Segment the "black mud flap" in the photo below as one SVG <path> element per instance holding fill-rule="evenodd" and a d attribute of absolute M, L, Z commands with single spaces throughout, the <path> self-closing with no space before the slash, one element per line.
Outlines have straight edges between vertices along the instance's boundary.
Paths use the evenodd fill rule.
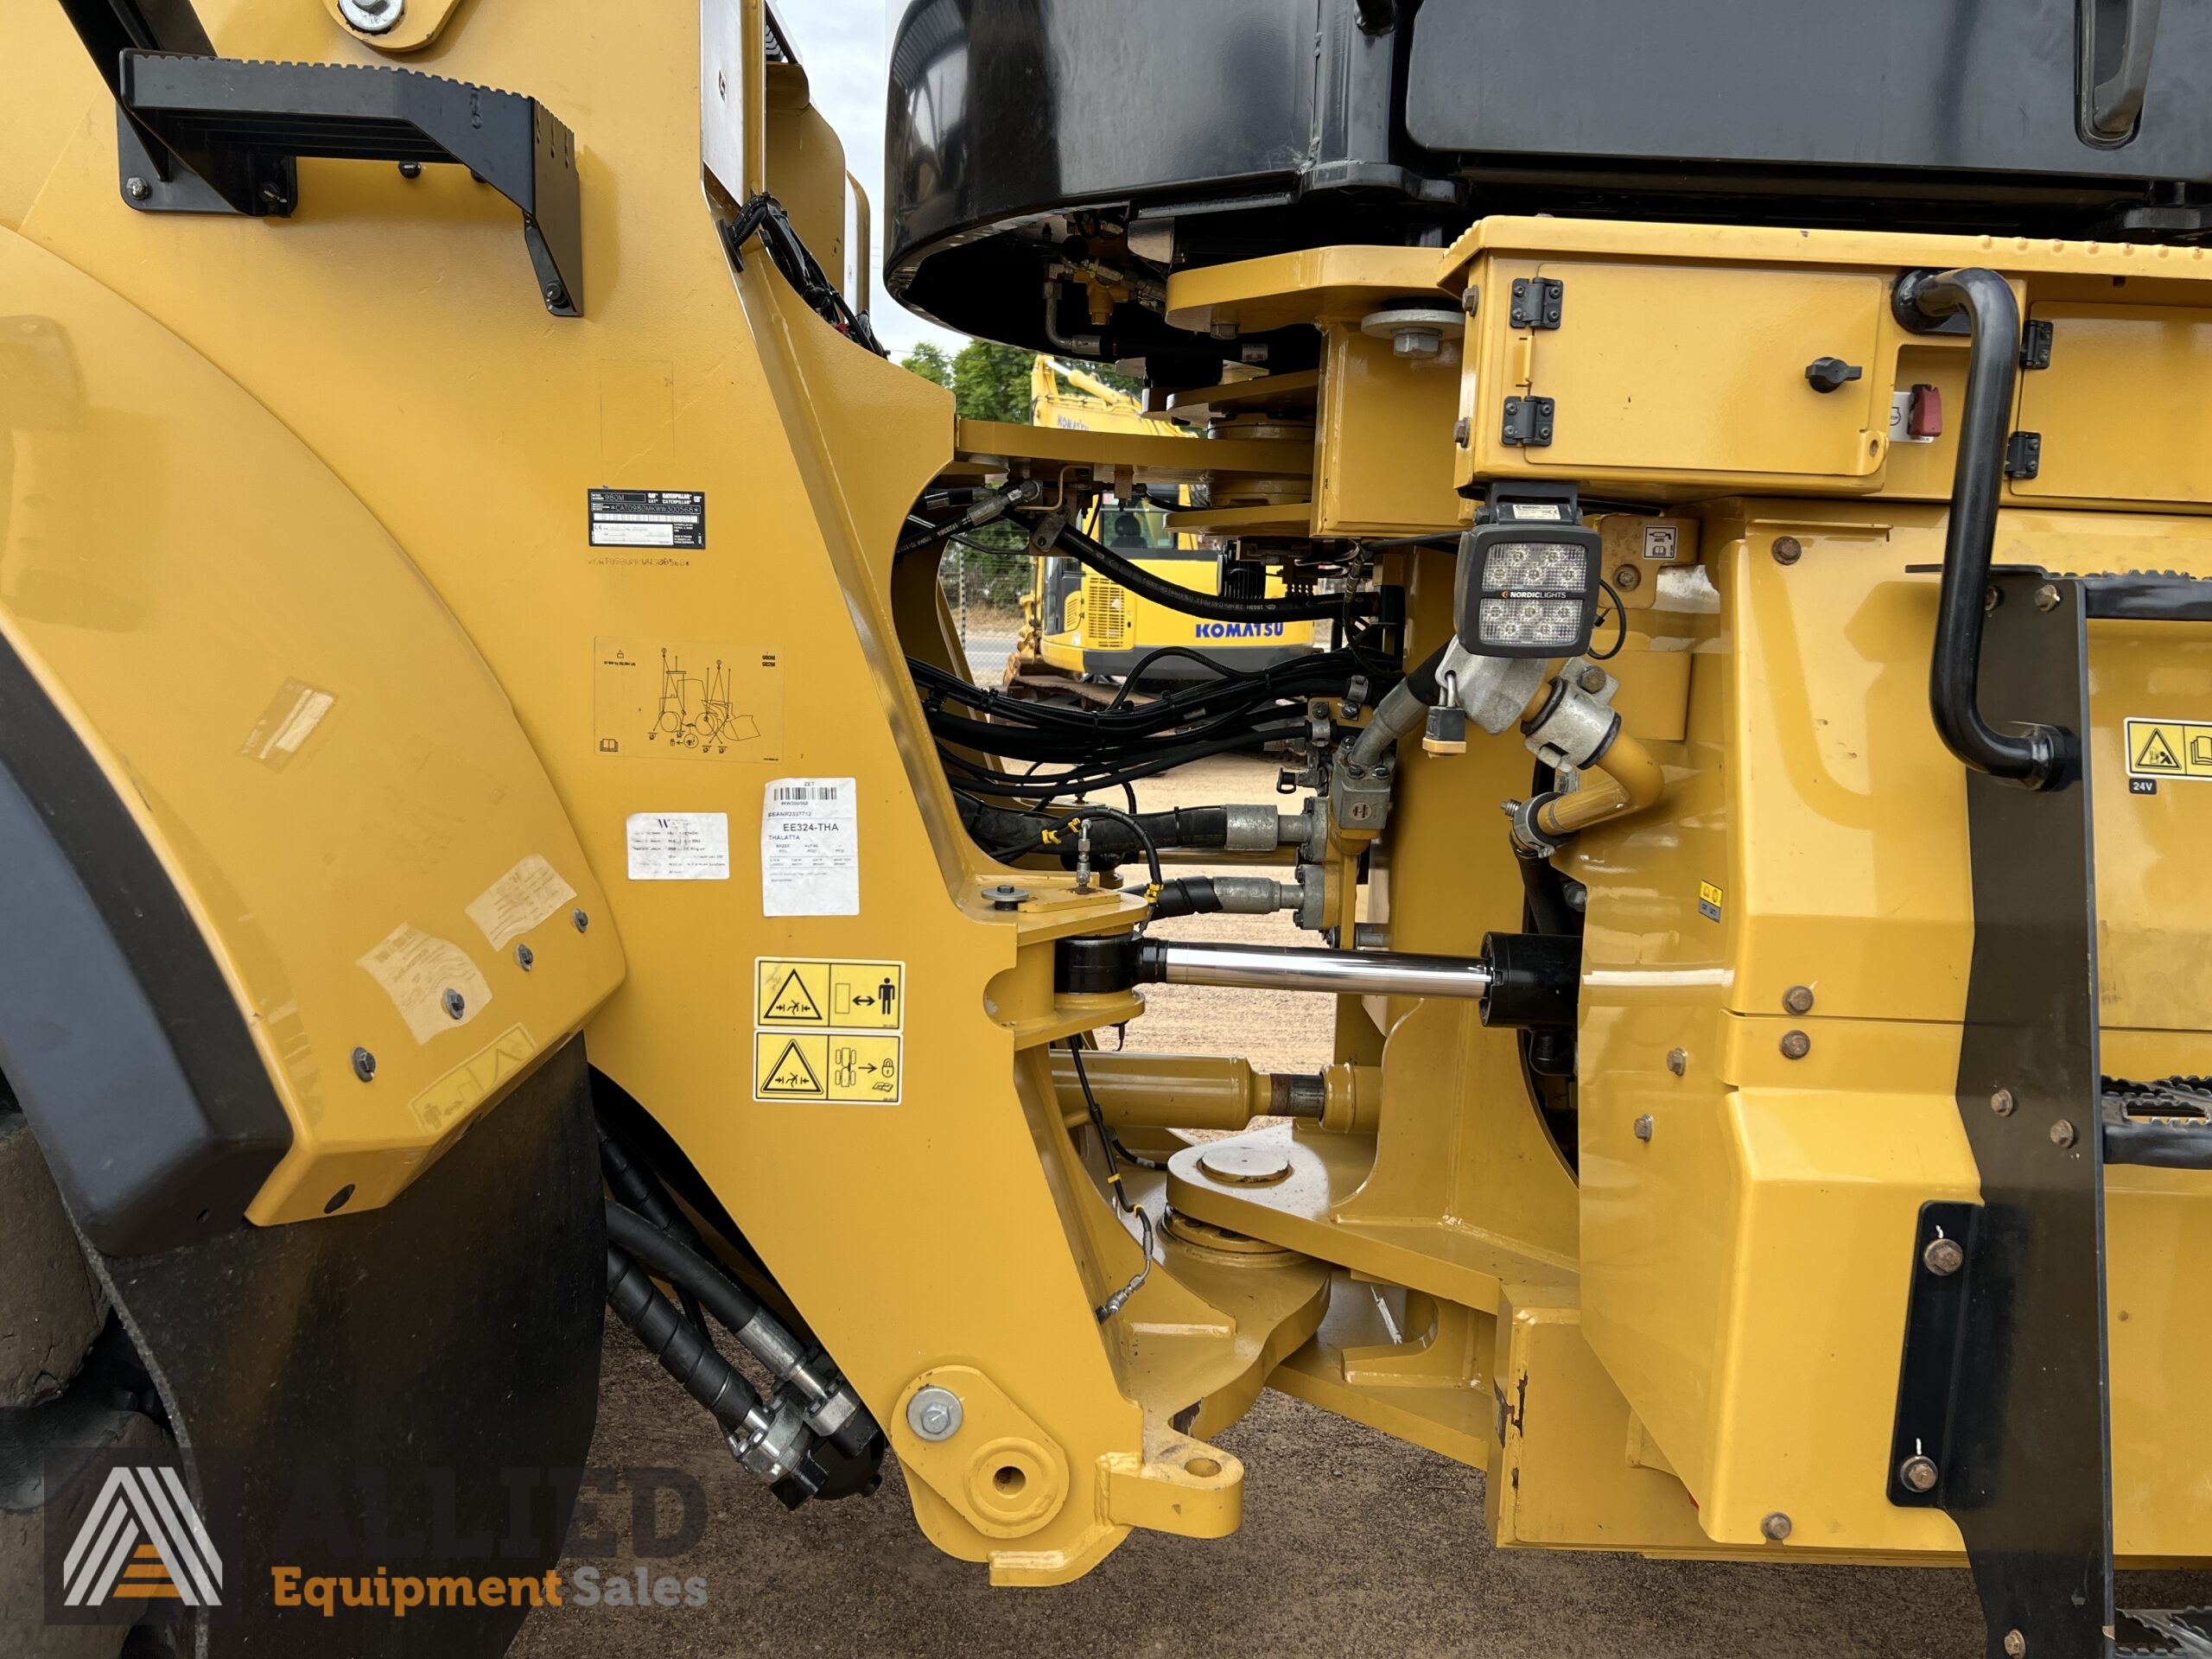
<path fill-rule="evenodd" d="M 101 1259 L 121 1314 L 153 1370 L 186 1455 L 187 1477 L 224 1557 L 220 1605 L 200 1614 L 208 1654 L 489 1655 L 505 1650 L 528 1607 L 424 1607 L 396 1618 L 390 1605 L 325 1615 L 303 1602 L 302 1587 L 314 1577 L 540 1578 L 556 1562 L 594 1426 L 605 1276 L 605 1240 L 597 1148 L 582 1038 L 550 1055 L 408 1189 L 384 1209 L 267 1229 L 248 1226 L 150 1256 Z"/>

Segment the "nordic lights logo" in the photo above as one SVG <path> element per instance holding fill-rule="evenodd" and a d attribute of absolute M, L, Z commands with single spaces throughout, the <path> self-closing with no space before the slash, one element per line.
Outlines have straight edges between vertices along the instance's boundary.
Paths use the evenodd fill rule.
<path fill-rule="evenodd" d="M 121 1599 L 176 1600 L 189 1607 L 219 1606 L 223 1570 L 221 1560 L 175 1468 L 121 1465 L 111 1469 L 63 1560 L 65 1604 L 71 1608 L 97 1608 Z"/>

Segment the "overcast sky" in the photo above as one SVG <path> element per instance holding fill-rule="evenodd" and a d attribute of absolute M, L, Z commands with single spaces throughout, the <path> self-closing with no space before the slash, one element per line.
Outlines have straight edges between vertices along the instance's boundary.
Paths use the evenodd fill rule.
<path fill-rule="evenodd" d="M 883 149 L 888 36 L 901 0 L 785 0 L 773 8 L 807 73 L 813 99 L 845 143 L 848 168 L 866 186 L 874 213 L 872 321 L 878 335 L 894 358 L 905 356 L 919 340 L 932 339 L 955 350 L 965 337 L 936 327 L 899 306 L 883 290 L 880 267 L 884 239 Z"/>

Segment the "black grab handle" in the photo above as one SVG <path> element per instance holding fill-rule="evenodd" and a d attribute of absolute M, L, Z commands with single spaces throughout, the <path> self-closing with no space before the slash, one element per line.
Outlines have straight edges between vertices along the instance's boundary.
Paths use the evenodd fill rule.
<path fill-rule="evenodd" d="M 1936 332 L 1961 313 L 1971 335 L 1967 389 L 1960 429 L 1940 587 L 1930 680 L 1931 713 L 1939 734 L 1953 755 L 1974 770 L 2040 790 L 2063 782 L 2073 736 L 2061 728 L 2031 724 L 2014 734 L 1999 732 L 1983 717 L 1978 701 L 1979 661 L 2017 364 L 2019 327 L 2018 307 L 2007 281 L 1987 268 L 1968 268 L 1943 272 L 1912 272 L 1898 280 L 1891 309 L 1903 326 L 1916 332 Z"/>

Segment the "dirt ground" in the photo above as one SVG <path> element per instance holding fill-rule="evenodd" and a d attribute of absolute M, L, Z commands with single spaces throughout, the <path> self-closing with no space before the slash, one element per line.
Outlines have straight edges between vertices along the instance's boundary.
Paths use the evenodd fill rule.
<path fill-rule="evenodd" d="M 982 1567 L 941 1556 L 916 1529 L 895 1461 L 874 1499 L 811 1505 L 789 1514 L 722 1452 L 698 1412 L 620 1325 L 609 1329 L 595 1465 L 674 1465 L 702 1482 L 712 1510 L 702 1542 L 649 1571 L 707 1580 L 704 1606 L 547 1609 L 533 1615 L 514 1651 L 524 1659 L 612 1659 L 612 1656 L 1023 1656 L 1105 1653 L 1135 1656 L 1464 1656 L 1477 1659 L 1707 1659 L 1707 1656 L 1902 1656 L 1967 1659 L 1983 1651 L 1980 1619 L 1967 1576 L 1961 1571 L 1716 1565 L 1494 1550 L 1484 1532 L 1482 1473 L 1270 1391 L 1220 1442 L 1247 1467 L 1244 1525 L 1232 1538 L 1204 1543 L 1136 1532 L 1089 1578 L 1056 1591 L 991 1591 Z M 1268 1070 L 1316 1069 L 1330 1058 L 1326 1017 L 1314 998 L 1175 986 L 1154 988 L 1130 1046 L 1244 1054 Z M 1274 798 L 1273 763 L 1230 756 L 1141 791 L 1144 806 Z M 1206 917 L 1160 924 L 1164 936 L 1296 941 L 1287 918 Z M 626 1539 L 628 1499 L 598 1499 L 600 1519 Z M 2189 1605 L 2170 1584 L 2127 1599 L 2154 1605 Z"/>

